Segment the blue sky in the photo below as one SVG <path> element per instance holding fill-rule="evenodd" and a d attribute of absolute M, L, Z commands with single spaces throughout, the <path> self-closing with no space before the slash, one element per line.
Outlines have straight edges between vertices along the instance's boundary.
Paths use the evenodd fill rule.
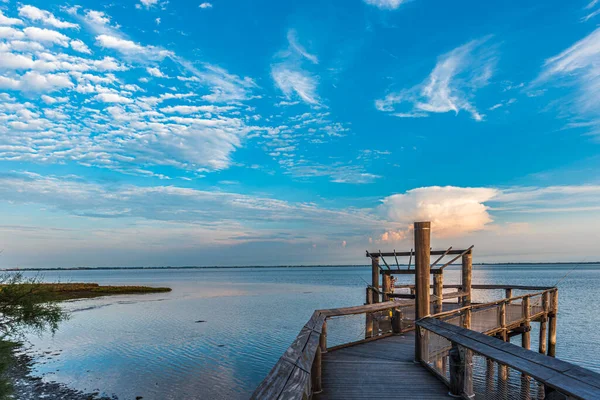
<path fill-rule="evenodd" d="M 479 261 L 555 261 L 600 259 L 595 228 L 600 221 L 600 153 L 600 2 L 594 1 L 485 1 L 436 2 L 427 0 L 253 1 L 215 0 L 208 2 L 146 0 L 66 2 L 0 2 L 0 240 L 0 266 L 196 265 L 362 263 L 365 249 L 410 249 L 412 220 L 432 220 L 435 247 L 475 245 Z"/>

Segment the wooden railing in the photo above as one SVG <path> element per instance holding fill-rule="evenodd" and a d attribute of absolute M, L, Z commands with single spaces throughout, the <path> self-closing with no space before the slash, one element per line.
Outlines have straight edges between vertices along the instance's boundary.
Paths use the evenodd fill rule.
<path fill-rule="evenodd" d="M 484 334 L 450 324 L 433 317 L 427 317 L 416 322 L 421 334 L 424 338 L 421 363 L 448 385 L 452 394 L 466 399 L 479 398 L 507 398 L 600 399 L 600 374 L 585 369 L 540 353 L 533 352 L 507 342 L 493 338 Z M 511 370 L 519 373 L 511 374 Z"/>
<path fill-rule="evenodd" d="M 394 333 L 400 334 L 402 330 L 401 319 L 402 307 L 414 307 L 414 302 L 389 301 L 389 302 L 342 308 L 317 310 L 313 314 L 311 318 L 302 329 L 292 344 L 286 351 L 252 395 L 251 399 L 309 399 L 313 393 L 321 392 L 321 353 L 389 336 Z M 329 318 L 361 314 L 368 314 L 395 310 L 389 332 L 375 333 L 371 337 L 327 348 L 327 322 Z"/>
<path fill-rule="evenodd" d="M 352 307 L 316 310 L 293 342 L 252 395 L 251 399 L 307 399 L 322 390 L 321 379 L 321 353 L 380 339 L 409 330 L 414 328 L 414 301 L 389 301 Z M 438 322 L 459 329 L 464 337 L 471 335 L 496 335 L 506 340 L 511 332 L 517 332 L 519 328 L 526 327 L 531 321 L 552 319 L 556 311 L 556 288 L 521 287 L 502 285 L 473 285 L 474 289 L 484 286 L 488 289 L 504 289 L 512 294 L 512 289 L 522 290 L 525 288 L 544 289 L 539 292 L 507 298 L 483 304 L 474 304 L 435 314 L 428 318 L 420 320 L 417 324 L 423 329 L 429 329 Z M 328 320 L 365 313 L 364 325 L 365 335 L 360 340 L 350 341 L 328 347 Z M 432 370 L 428 357 L 432 352 L 422 352 L 420 361 Z M 556 338 L 549 335 L 548 354 L 553 355 Z M 434 364 L 445 369 L 449 360 L 444 364 L 436 360 Z M 445 334 L 455 331 L 446 329 L 439 331 Z M 430 300 L 434 310 L 436 300 Z M 546 346 L 545 339 L 540 345 Z M 492 321 L 487 325 L 483 321 Z M 498 339 L 489 339 L 501 343 Z M 470 329 L 475 329 L 480 332 L 475 332 Z M 451 346 L 445 350 L 451 351 Z"/>

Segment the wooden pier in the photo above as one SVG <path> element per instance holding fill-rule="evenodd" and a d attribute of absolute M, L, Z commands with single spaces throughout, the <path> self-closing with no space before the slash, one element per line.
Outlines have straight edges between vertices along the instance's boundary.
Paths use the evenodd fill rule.
<path fill-rule="evenodd" d="M 395 399 L 436 399 L 456 397 L 467 399 L 600 399 L 600 374 L 566 362 L 556 359 L 556 324 L 558 313 L 558 290 L 554 287 L 507 285 L 478 285 L 471 282 L 473 246 L 463 250 L 431 250 L 429 222 L 417 222 L 415 226 L 415 250 L 408 252 L 366 252 L 372 264 L 372 282 L 366 289 L 365 305 L 344 308 L 317 310 L 253 394 L 252 399 L 361 399 L 372 398 Z M 460 285 L 443 285 L 444 269 L 460 258 L 462 278 Z M 498 299 L 483 304 L 471 301 L 480 290 L 498 294 Z M 531 327 L 535 322 L 540 324 L 537 352 L 531 350 Z M 395 285 L 393 276 L 415 274 L 415 284 Z M 397 257 L 409 257 L 408 267 L 400 266 Z M 520 336 L 521 347 L 511 343 L 510 338 Z M 396 266 L 391 266 L 384 258 L 395 259 Z M 438 257 L 431 264 L 431 255 Z M 516 291 L 527 293 L 515 295 Z"/>

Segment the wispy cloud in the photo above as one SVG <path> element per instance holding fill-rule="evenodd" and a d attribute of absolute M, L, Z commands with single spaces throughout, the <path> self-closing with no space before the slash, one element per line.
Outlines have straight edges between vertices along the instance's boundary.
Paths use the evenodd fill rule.
<path fill-rule="evenodd" d="M 473 99 L 477 90 L 487 85 L 494 71 L 496 60 L 494 46 L 490 44 L 490 36 L 467 43 L 439 57 L 437 64 L 425 81 L 409 89 L 389 93 L 385 98 L 377 100 L 375 104 L 377 109 L 399 117 L 422 117 L 435 113 L 453 112 L 457 114 L 461 111 L 466 111 L 477 121 L 483 120 L 484 115 L 479 112 L 473 103 Z"/>
<path fill-rule="evenodd" d="M 565 102 L 569 108 L 569 112 L 575 116 L 575 126 L 581 126 L 582 121 L 593 134 L 600 134 L 600 27 L 587 36 L 557 55 L 546 60 L 541 73 L 531 86 L 535 88 L 541 85 L 567 85 L 576 87 L 575 96 Z"/>
<path fill-rule="evenodd" d="M 200 4 L 199 7 L 200 8 L 204 9 L 208 9 L 213 7 L 213 4 L 208 2 L 204 2 Z"/>
<path fill-rule="evenodd" d="M 313 105 L 318 105 L 320 101 L 317 90 L 319 81 L 319 77 L 304 66 L 304 62 L 308 61 L 312 64 L 318 64 L 318 59 L 316 55 L 310 53 L 300 44 L 295 30 L 289 30 L 287 35 L 288 43 L 288 49 L 280 52 L 276 55 L 277 62 L 271 65 L 271 75 L 277 87 L 281 90 L 288 100 L 295 98 L 299 98 L 306 103 Z"/>

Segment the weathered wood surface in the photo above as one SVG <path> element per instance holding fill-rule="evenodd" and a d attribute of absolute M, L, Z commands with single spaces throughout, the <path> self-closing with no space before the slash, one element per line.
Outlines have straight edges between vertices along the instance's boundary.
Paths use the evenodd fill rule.
<path fill-rule="evenodd" d="M 316 400 L 345 399 L 448 399 L 448 390 L 446 386 L 427 370 L 421 366 L 413 362 L 414 354 L 414 332 L 399 336 L 392 336 L 379 340 L 329 352 L 323 355 L 323 392 L 312 397 Z"/>
<path fill-rule="evenodd" d="M 447 338 L 457 344 L 470 349 L 488 358 L 517 370 L 567 395 L 582 399 L 600 399 L 600 374 L 548 356 L 533 352 L 507 342 L 501 341 L 480 333 L 454 326 L 434 318 L 427 318 L 416 322 L 419 326 Z"/>
<path fill-rule="evenodd" d="M 415 254 L 409 251 L 401 252 L 378 252 L 380 250 L 372 252 L 367 252 L 366 255 L 368 257 L 378 256 L 389 257 L 394 257 L 394 255 L 398 257 L 408 257 Z M 462 254 L 467 249 L 453 249 L 448 252 L 445 250 L 431 250 L 429 255 L 437 255 L 437 256 L 445 254 L 449 255 L 453 255 Z"/>
<path fill-rule="evenodd" d="M 311 372 L 313 371 L 313 362 L 317 354 L 319 347 L 322 327 L 326 317 L 316 310 L 298 335 L 253 394 L 251 399 L 299 399 L 308 399 L 312 390 Z"/>

